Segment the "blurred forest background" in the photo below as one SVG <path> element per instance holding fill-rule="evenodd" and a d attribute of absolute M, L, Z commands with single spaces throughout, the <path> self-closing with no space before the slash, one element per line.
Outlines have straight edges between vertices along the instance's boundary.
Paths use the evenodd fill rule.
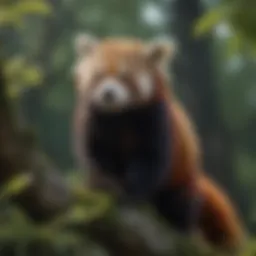
<path fill-rule="evenodd" d="M 202 140 L 206 170 L 223 186 L 235 203 L 251 235 L 256 235 L 256 113 L 256 1 L 252 0 L 115 0 L 0 0 L 0 53 L 6 79 L 8 100 L 17 119 L 18 126 L 27 130 L 24 136 L 28 140 L 35 136 L 43 158 L 52 163 L 50 168 L 58 168 L 63 176 L 74 176 L 77 172 L 77 164 L 72 152 L 72 117 L 74 102 L 74 90 L 72 84 L 72 67 L 74 58 L 73 45 L 74 36 L 81 31 L 90 32 L 100 37 L 121 35 L 138 37 L 148 39 L 160 36 L 172 37 L 177 41 L 179 48 L 176 58 L 170 67 L 173 77 L 175 91 L 185 105 L 195 122 Z M 3 245 L 3 255 L 27 255 L 24 244 L 28 243 L 29 239 L 36 236 L 28 227 L 27 221 L 5 201 L 8 193 L 16 193 L 28 181 L 24 179 L 13 183 L 2 191 L 0 206 L 2 210 L 0 221 L 7 226 L 0 231 L 0 245 Z M 80 241 L 76 234 L 68 235 L 58 242 L 59 255 L 86 255 L 68 252 L 63 249 L 68 243 Z M 1 179 L 7 180 L 6 166 L 0 164 Z M 1 136 L 0 153 L 8 148 Z M 83 218 L 83 214 L 77 210 L 72 216 L 79 219 Z M 14 243 L 18 245 L 15 253 L 9 247 Z M 92 245 L 84 241 L 80 243 L 87 246 L 86 253 Z M 18 200 L 29 211 L 33 211 L 19 198 Z M 73 177 L 74 187 L 79 187 L 77 181 Z M 4 99 L 1 97 L 0 113 L 3 106 Z M 57 239 L 55 233 L 51 231 L 52 239 Z M 7 122 L 5 118 L 1 118 L 1 125 Z M 65 197 L 61 187 L 59 194 Z M 40 166 L 42 170 L 48 168 Z M 16 233 L 16 229 L 23 230 Z M 124 251 L 121 255 L 126 255 Z"/>

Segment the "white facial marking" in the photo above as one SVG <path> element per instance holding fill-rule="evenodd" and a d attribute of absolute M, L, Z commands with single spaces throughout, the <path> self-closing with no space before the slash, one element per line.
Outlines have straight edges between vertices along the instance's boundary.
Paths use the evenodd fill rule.
<path fill-rule="evenodd" d="M 110 77 L 105 79 L 98 85 L 97 85 L 93 93 L 92 98 L 93 102 L 103 107 L 109 108 L 113 108 L 126 106 L 130 102 L 131 98 L 130 91 L 120 82 L 116 79 Z"/>
<path fill-rule="evenodd" d="M 137 80 L 138 89 L 140 93 L 140 95 L 144 98 L 142 99 L 147 99 L 152 96 L 153 92 L 153 83 L 151 77 L 146 73 L 142 73 L 138 75 L 136 80 Z"/>

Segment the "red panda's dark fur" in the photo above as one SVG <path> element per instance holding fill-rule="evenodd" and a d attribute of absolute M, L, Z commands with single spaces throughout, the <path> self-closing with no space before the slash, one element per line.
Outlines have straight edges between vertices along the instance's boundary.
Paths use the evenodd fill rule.
<path fill-rule="evenodd" d="M 175 97 L 172 92 L 168 87 L 167 81 L 161 73 L 152 68 L 152 72 L 155 78 L 155 94 L 152 100 L 152 104 L 159 102 L 164 102 L 171 127 L 170 131 L 172 148 L 170 152 L 171 165 L 169 167 L 163 186 L 163 191 L 152 200 L 162 214 L 168 218 L 168 213 L 172 219 L 171 223 L 176 220 L 180 222 L 179 215 L 188 214 L 192 215 L 190 208 L 198 208 L 195 212 L 195 216 L 191 216 L 191 219 L 194 223 L 195 229 L 199 227 L 201 232 L 208 242 L 218 247 L 225 249 L 236 249 L 244 242 L 244 231 L 241 223 L 236 211 L 229 200 L 226 195 L 203 171 L 199 141 L 195 130 L 191 121 L 183 107 Z M 133 44 L 125 41 L 107 40 L 101 44 L 102 50 L 106 53 L 112 76 L 115 72 L 116 60 L 119 53 L 121 57 L 126 48 L 134 48 L 134 52 L 140 52 L 143 46 L 137 42 Z M 87 131 L 90 121 L 87 117 L 87 110 L 82 103 L 83 99 L 79 99 L 79 103 L 76 108 L 75 127 L 75 136 L 78 142 L 78 146 L 77 151 L 82 159 L 86 156 L 88 157 L 83 144 L 84 135 Z M 97 177 L 99 184 L 100 174 L 95 170 L 93 178 Z M 192 206 L 193 201 L 198 199 L 200 202 Z M 116 178 L 112 183 L 113 186 L 118 183 Z M 180 212 L 172 211 L 177 207 Z M 175 205 L 176 201 L 182 205 Z"/>

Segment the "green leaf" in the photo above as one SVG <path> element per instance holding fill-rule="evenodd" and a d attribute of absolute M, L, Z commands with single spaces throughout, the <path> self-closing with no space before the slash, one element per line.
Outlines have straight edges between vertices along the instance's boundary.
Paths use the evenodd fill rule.
<path fill-rule="evenodd" d="M 23 24 L 23 18 L 27 15 L 31 14 L 42 15 L 49 15 L 52 11 L 51 5 L 44 1 L 36 0 L 25 0 L 23 1 L 17 1 L 17 3 L 13 3 L 8 6 L 4 5 L 0 5 L 0 26 L 15 26 L 15 28 L 21 28 Z"/>
<path fill-rule="evenodd" d="M 223 21 L 224 18 L 228 18 L 227 17 L 229 10 L 229 8 L 224 7 L 226 6 L 221 5 L 211 10 L 205 14 L 200 17 L 197 21 L 195 25 L 193 33 L 195 37 L 201 36 L 202 35 L 208 32 L 213 29 L 216 25 Z"/>
<path fill-rule="evenodd" d="M 6 76 L 8 77 L 12 77 L 19 73 L 22 68 L 23 70 L 23 68 L 25 64 L 25 58 L 22 56 L 18 56 L 14 57 L 5 62 L 4 71 Z"/>
<path fill-rule="evenodd" d="M 52 10 L 50 5 L 43 1 L 29 0 L 25 1 L 18 2 L 15 6 L 15 9 L 17 13 L 21 14 L 19 15 L 36 14 L 47 15 L 51 13 Z"/>
<path fill-rule="evenodd" d="M 12 196 L 12 195 L 16 195 L 20 193 L 28 187 L 31 183 L 32 179 L 31 175 L 27 174 L 21 174 L 14 178 L 6 184 L 5 185 L 3 188 L 2 192 L 0 194 L 0 199 L 1 199 Z"/>
<path fill-rule="evenodd" d="M 0 26 L 11 25 L 16 24 L 19 18 L 20 17 L 16 15 L 18 14 L 14 11 L 13 6 L 8 7 L 4 6 L 0 6 Z"/>
<path fill-rule="evenodd" d="M 43 76 L 41 70 L 36 67 L 30 66 L 29 66 L 25 68 L 23 72 L 23 80 L 25 84 L 34 86 L 38 84 L 42 80 Z"/>
<path fill-rule="evenodd" d="M 27 64 L 25 58 L 21 56 L 17 56 L 7 61 L 6 62 L 4 68 L 5 75 L 8 82 L 8 86 L 7 91 L 10 98 L 16 98 L 23 92 L 24 88 L 33 86 L 37 86 L 42 80 L 43 76 L 42 70 L 37 67 L 38 66 Z"/>
<path fill-rule="evenodd" d="M 82 222 L 85 220 L 85 219 L 87 215 L 87 209 L 84 207 L 80 206 L 77 206 L 73 207 L 69 213 L 68 217 L 70 222 L 76 222 L 74 223 L 79 222 L 77 223 Z"/>
<path fill-rule="evenodd" d="M 9 98 L 12 99 L 17 99 L 19 96 L 22 90 L 21 86 L 20 86 L 16 84 L 10 84 L 7 89 L 7 93 Z"/>
<path fill-rule="evenodd" d="M 237 54 L 241 50 L 242 44 L 242 37 L 237 34 L 233 34 L 233 36 L 228 39 L 227 44 L 227 56 L 230 57 L 233 55 Z"/>

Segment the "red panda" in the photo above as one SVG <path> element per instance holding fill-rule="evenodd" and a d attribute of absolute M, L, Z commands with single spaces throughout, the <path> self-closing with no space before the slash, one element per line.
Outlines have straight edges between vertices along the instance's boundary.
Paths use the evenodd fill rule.
<path fill-rule="evenodd" d="M 200 148 L 198 138 L 192 123 L 185 110 L 175 96 L 169 85 L 167 74 L 167 64 L 173 54 L 173 48 L 171 42 L 159 41 L 147 43 L 136 39 L 116 38 L 108 38 L 101 41 L 89 35 L 80 35 L 76 41 L 75 88 L 77 95 L 74 120 L 74 131 L 75 151 L 80 162 L 90 170 L 89 182 L 93 188 L 107 190 L 135 201 L 146 201 L 152 203 L 160 214 L 175 228 L 187 234 L 199 229 L 206 241 L 217 247 L 236 250 L 244 239 L 244 231 L 237 213 L 227 197 L 203 171 Z"/>

